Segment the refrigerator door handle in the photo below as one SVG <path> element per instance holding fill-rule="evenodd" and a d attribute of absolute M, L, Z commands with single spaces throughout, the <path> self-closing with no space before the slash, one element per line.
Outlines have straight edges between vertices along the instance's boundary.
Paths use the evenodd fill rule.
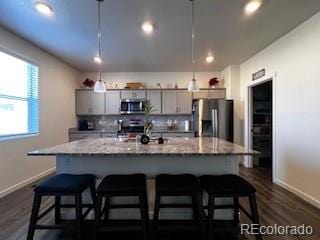
<path fill-rule="evenodd" d="M 217 109 L 213 109 L 212 112 L 212 123 L 213 137 L 218 137 L 218 120 Z"/>

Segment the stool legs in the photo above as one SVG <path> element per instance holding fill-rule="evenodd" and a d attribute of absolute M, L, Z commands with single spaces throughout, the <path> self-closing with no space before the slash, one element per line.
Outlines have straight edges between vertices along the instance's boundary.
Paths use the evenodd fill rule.
<path fill-rule="evenodd" d="M 206 239 L 205 228 L 205 220 L 203 211 L 202 198 L 202 193 L 201 195 L 200 193 L 196 195 L 195 199 L 197 206 L 198 209 L 196 209 L 197 213 L 197 215 L 200 226 L 202 240 L 204 240 Z"/>
<path fill-rule="evenodd" d="M 233 197 L 234 213 L 234 225 L 237 226 L 238 226 L 239 222 L 239 197 Z"/>
<path fill-rule="evenodd" d="M 96 238 L 98 231 L 99 228 L 101 224 L 101 217 L 102 213 L 101 215 L 102 202 L 103 198 L 101 194 L 98 194 L 95 208 L 95 219 L 94 230 L 94 234 L 93 239 L 97 239 Z"/>
<path fill-rule="evenodd" d="M 144 192 L 144 194 L 140 194 L 139 198 L 140 206 L 141 219 L 142 223 L 143 235 L 143 239 L 146 240 L 147 240 L 149 235 L 148 222 L 149 224 L 148 207 L 147 196 Z"/>
<path fill-rule="evenodd" d="M 153 224 L 154 235 L 154 239 L 157 239 L 158 233 L 157 235 L 158 227 L 157 229 L 159 220 L 160 203 L 160 198 L 161 198 L 159 194 L 156 193 L 155 201 L 154 206 Z"/>
<path fill-rule="evenodd" d="M 41 196 L 37 194 L 35 194 L 34 199 L 32 210 L 29 227 L 27 236 L 27 240 L 33 240 L 35 230 L 36 222 L 37 224 L 37 219 L 39 214 L 41 203 Z"/>
<path fill-rule="evenodd" d="M 76 230 L 77 240 L 81 240 L 82 238 L 81 233 L 82 217 L 82 198 L 81 194 L 76 194 L 75 198 L 76 216 Z"/>
<path fill-rule="evenodd" d="M 213 238 L 214 222 L 214 218 L 215 202 L 215 198 L 214 196 L 210 194 L 209 196 L 208 207 L 208 240 L 212 240 Z"/>
<path fill-rule="evenodd" d="M 60 212 L 61 206 L 60 206 L 61 204 L 61 198 L 60 196 L 56 196 L 55 199 L 55 223 L 58 224 L 61 222 L 61 210 Z"/>
<path fill-rule="evenodd" d="M 251 193 L 249 196 L 250 207 L 252 216 L 252 220 L 254 224 L 258 224 L 260 227 L 260 224 L 258 212 L 257 208 L 256 201 L 255 193 Z M 262 238 L 261 233 L 260 235 L 260 231 L 256 236 L 256 238 L 257 240 L 261 240 Z"/>
<path fill-rule="evenodd" d="M 104 209 L 103 213 L 104 211 L 104 219 L 106 222 L 109 218 L 109 211 L 110 207 L 109 207 L 111 199 L 112 198 L 108 195 L 105 195 L 104 198 L 105 200 Z"/>

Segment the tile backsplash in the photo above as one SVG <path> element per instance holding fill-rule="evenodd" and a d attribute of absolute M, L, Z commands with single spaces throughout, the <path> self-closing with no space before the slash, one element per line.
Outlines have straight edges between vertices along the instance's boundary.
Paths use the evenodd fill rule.
<path fill-rule="evenodd" d="M 112 115 L 108 116 L 79 116 L 77 120 L 86 120 L 95 122 L 95 128 L 98 130 L 102 129 L 104 130 L 117 131 L 117 121 L 121 119 L 127 122 L 133 119 L 138 119 L 144 122 L 146 118 L 142 115 Z M 174 126 L 175 130 L 179 130 L 183 131 L 185 127 L 185 122 L 187 119 L 190 123 L 190 130 L 192 130 L 191 123 L 191 115 L 153 115 L 149 116 L 149 121 L 152 121 L 153 125 L 153 130 L 167 130 L 170 121 Z"/>

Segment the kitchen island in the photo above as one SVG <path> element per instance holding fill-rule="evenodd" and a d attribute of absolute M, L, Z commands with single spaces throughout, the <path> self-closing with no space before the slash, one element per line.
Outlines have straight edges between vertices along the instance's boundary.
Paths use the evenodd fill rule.
<path fill-rule="evenodd" d="M 152 179 L 157 175 L 162 173 L 175 174 L 189 173 L 199 176 L 205 174 L 238 174 L 239 170 L 239 161 L 241 156 L 259 154 L 257 152 L 229 142 L 216 138 L 175 138 L 167 139 L 163 145 L 156 142 L 152 142 L 147 145 L 143 145 L 139 142 L 134 141 L 127 141 L 114 138 L 100 138 L 98 139 L 87 139 L 68 143 L 44 149 L 33 151 L 28 153 L 29 156 L 56 156 L 56 170 L 57 174 L 61 173 L 82 174 L 90 173 L 95 175 L 100 179 L 109 174 L 121 174 L 142 173 L 146 174 L 150 181 L 148 181 L 148 191 L 150 206 L 150 212 L 152 212 L 152 200 L 154 197 L 154 185 Z M 225 210 L 220 210 L 216 213 L 217 218 L 226 219 L 232 218 L 232 214 Z M 135 215 L 133 213 L 125 212 L 114 214 L 123 217 Z M 231 199 L 221 199 L 221 203 L 227 203 Z M 171 208 L 170 212 L 163 212 L 162 216 L 173 213 Z M 188 212 L 180 212 L 184 215 Z M 187 199 L 182 199 L 182 201 L 187 201 Z M 176 211 L 174 214 L 179 215 Z"/>

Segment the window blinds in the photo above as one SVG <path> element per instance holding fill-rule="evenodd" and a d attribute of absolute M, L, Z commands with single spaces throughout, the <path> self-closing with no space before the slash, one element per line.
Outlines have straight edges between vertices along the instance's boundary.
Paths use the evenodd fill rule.
<path fill-rule="evenodd" d="M 21 59 L 0 51 L 0 137 L 12 136 L 30 134 L 35 134 L 39 132 L 39 109 L 38 86 L 38 67 Z"/>

